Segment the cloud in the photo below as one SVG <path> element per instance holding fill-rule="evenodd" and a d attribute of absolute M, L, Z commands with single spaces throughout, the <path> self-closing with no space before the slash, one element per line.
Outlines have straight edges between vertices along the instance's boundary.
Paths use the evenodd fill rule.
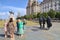
<path fill-rule="evenodd" d="M 5 12 L 0 12 L 0 16 L 5 15 Z"/>
<path fill-rule="evenodd" d="M 7 19 L 9 14 L 8 12 L 0 12 L 0 19 Z"/>
<path fill-rule="evenodd" d="M 0 6 L 0 18 L 4 19 L 9 17 L 9 12 L 11 9 L 14 13 L 14 17 L 16 18 L 18 14 L 19 11 L 21 16 L 22 16 L 26 14 L 26 9 L 25 8 L 21 8 L 10 6 Z"/>
<path fill-rule="evenodd" d="M 0 12 L 0 16 L 10 15 L 9 12 Z"/>
<path fill-rule="evenodd" d="M 26 13 L 26 9 L 25 8 L 21 8 L 10 6 L 4 6 L 0 7 L 0 9 L 3 11 L 10 11 L 11 10 L 15 13 L 21 12 L 20 13 L 21 15 L 25 15 Z"/>

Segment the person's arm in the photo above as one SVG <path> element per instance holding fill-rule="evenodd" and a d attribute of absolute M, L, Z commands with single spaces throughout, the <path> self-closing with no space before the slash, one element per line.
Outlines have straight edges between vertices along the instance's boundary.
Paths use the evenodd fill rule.
<path fill-rule="evenodd" d="M 13 22 L 14 31 L 15 30 L 15 26 Z"/>
<path fill-rule="evenodd" d="M 4 26 L 4 31 L 7 31 L 7 27 L 9 23 L 5 23 Z"/>

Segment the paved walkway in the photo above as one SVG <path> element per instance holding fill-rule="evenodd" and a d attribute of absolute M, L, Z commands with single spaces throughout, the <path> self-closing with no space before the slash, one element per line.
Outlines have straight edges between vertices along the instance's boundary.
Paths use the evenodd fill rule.
<path fill-rule="evenodd" d="M 15 35 L 15 40 L 60 40 L 60 23 L 53 23 L 53 25 L 50 30 L 45 30 L 39 29 L 39 26 L 35 25 L 37 26 L 25 27 L 25 33 L 23 38 L 18 37 L 20 36 Z M 3 28 L 0 28 L 0 40 L 5 40 L 4 35 Z M 7 40 L 9 40 L 11 38 L 7 38 Z"/>

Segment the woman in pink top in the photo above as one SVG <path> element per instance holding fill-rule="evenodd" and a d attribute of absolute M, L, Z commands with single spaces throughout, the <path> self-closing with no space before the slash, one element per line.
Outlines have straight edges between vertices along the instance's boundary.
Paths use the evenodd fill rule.
<path fill-rule="evenodd" d="M 4 25 L 5 37 L 7 37 L 7 20 L 6 20 Z"/>

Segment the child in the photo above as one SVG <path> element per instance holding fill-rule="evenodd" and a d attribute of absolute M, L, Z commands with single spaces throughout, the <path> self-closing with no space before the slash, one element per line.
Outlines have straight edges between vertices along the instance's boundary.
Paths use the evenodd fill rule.
<path fill-rule="evenodd" d="M 4 25 L 5 37 L 6 39 L 7 35 L 7 19 Z"/>
<path fill-rule="evenodd" d="M 23 28 L 23 23 L 20 19 L 16 19 L 18 20 L 18 29 L 19 29 L 17 33 L 18 34 L 19 34 L 22 38 L 24 33 Z"/>

